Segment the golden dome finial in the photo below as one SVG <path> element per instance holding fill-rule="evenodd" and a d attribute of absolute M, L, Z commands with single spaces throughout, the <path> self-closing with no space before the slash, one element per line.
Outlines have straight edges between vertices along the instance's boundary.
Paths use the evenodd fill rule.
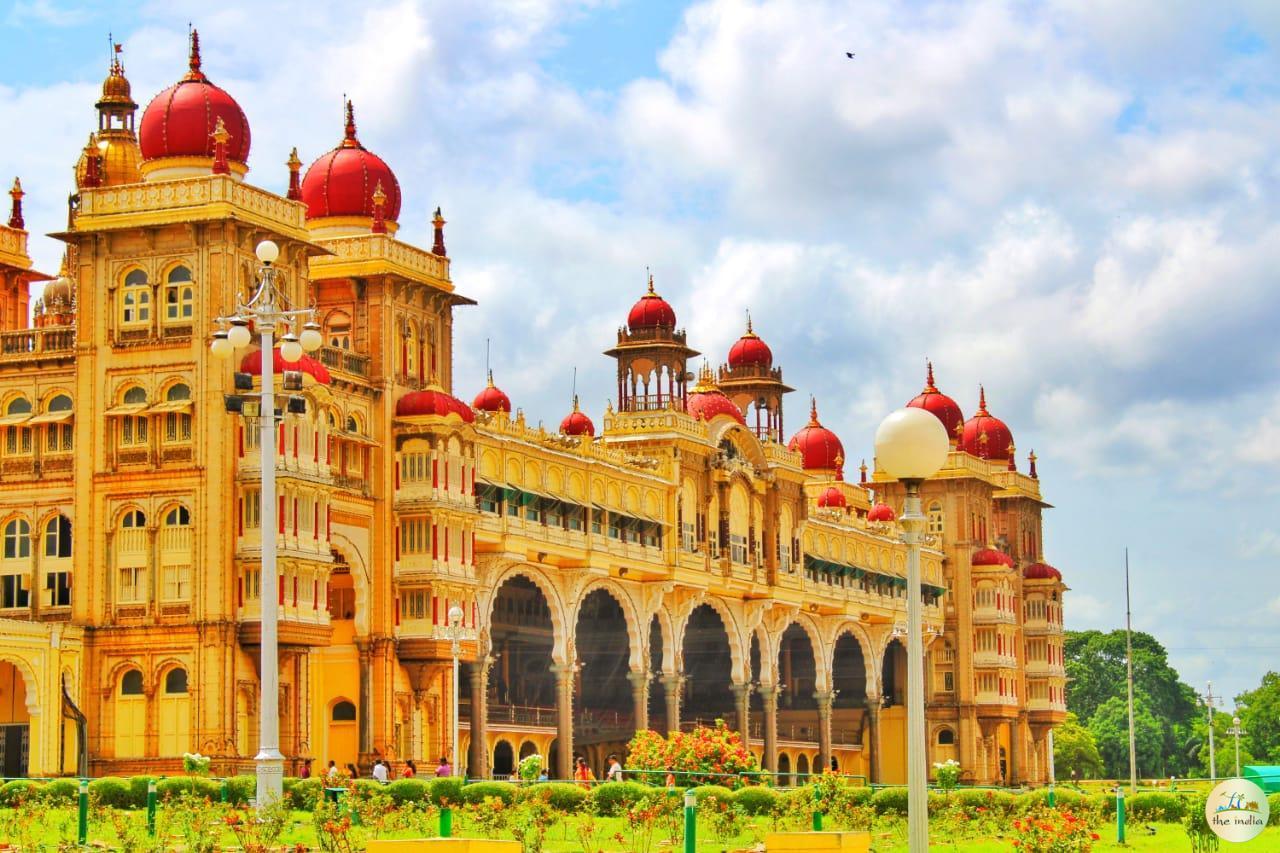
<path fill-rule="evenodd" d="M 653 274 L 646 268 L 648 285 L 647 290 L 647 295 L 656 296 Z"/>
<path fill-rule="evenodd" d="M 816 405 L 816 397 L 811 394 L 810 426 L 819 426 L 818 413 Z"/>
<path fill-rule="evenodd" d="M 750 336 L 754 335 L 751 316 L 749 308 L 746 311 L 746 335 Z"/>
<path fill-rule="evenodd" d="M 926 384 L 924 390 L 925 393 L 937 393 L 937 389 L 935 384 L 933 368 L 931 360 L 926 360 L 927 368 Z"/>
<path fill-rule="evenodd" d="M 25 229 L 25 224 L 22 209 L 22 200 L 25 194 L 21 186 L 19 178 L 15 177 L 12 187 L 9 193 L 12 200 L 11 213 L 8 223 L 8 227 L 21 230 Z"/>

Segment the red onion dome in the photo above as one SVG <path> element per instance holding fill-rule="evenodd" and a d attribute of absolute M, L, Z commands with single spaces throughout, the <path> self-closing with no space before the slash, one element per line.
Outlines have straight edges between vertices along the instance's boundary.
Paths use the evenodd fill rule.
<path fill-rule="evenodd" d="M 583 435 L 594 436 L 595 432 L 594 424 L 586 414 L 580 411 L 578 399 L 576 394 L 574 398 L 573 410 L 561 421 L 559 429 L 560 433 L 571 436 L 579 436 Z"/>
<path fill-rule="evenodd" d="M 728 355 L 728 364 L 730 368 L 735 369 L 747 366 L 758 367 L 766 370 L 771 367 L 773 358 L 771 350 L 766 343 L 753 332 L 751 321 L 748 316 L 746 332 L 732 345 Z"/>
<path fill-rule="evenodd" d="M 276 376 L 280 376 L 285 370 L 298 371 L 310 376 L 316 381 L 322 384 L 330 384 L 331 379 L 327 368 L 317 360 L 305 354 L 296 362 L 285 362 L 279 348 L 275 347 L 273 351 L 273 370 Z M 247 353 L 243 358 L 240 365 L 240 372 L 247 373 L 260 376 L 262 371 L 262 351 L 260 348 Z"/>
<path fill-rule="evenodd" d="M 474 413 L 465 403 L 436 386 L 406 394 L 397 401 L 395 413 L 397 417 L 431 416 L 445 418 L 453 415 L 468 423 L 474 423 Z"/>
<path fill-rule="evenodd" d="M 714 417 L 722 415 L 730 417 L 739 423 L 745 425 L 745 419 L 739 407 L 728 398 L 714 383 L 709 370 L 705 366 L 700 373 L 699 382 L 687 398 L 686 409 L 689 414 L 696 419 L 711 421 Z"/>
<path fill-rule="evenodd" d="M 375 195 L 380 184 L 384 197 L 381 215 L 386 222 L 397 222 L 401 207 L 401 192 L 395 174 L 381 158 L 364 148 L 357 138 L 352 101 L 347 100 L 344 138 L 336 148 L 318 158 L 308 168 L 301 183 L 301 199 L 308 207 L 307 218 L 338 217 L 375 217 Z"/>
<path fill-rule="evenodd" d="M 892 507 L 884 503 L 877 503 L 872 506 L 867 515 L 867 520 L 874 522 L 893 522 L 896 518 L 896 514 Z"/>
<path fill-rule="evenodd" d="M 989 548 L 985 548 L 977 551 L 972 555 L 971 562 L 971 566 L 992 566 L 1003 565 L 1013 569 L 1014 561 L 1009 555 L 1001 551 Z"/>
<path fill-rule="evenodd" d="M 185 157 L 214 158 L 214 140 L 212 135 L 221 119 L 228 134 L 226 146 L 226 160 L 245 164 L 249 155 L 251 139 L 249 123 L 241 107 L 227 92 L 210 82 L 201 69 L 198 32 L 192 31 L 189 70 L 181 80 L 155 96 L 146 108 L 139 127 L 139 143 L 143 161 L 165 158 Z"/>
<path fill-rule="evenodd" d="M 932 364 L 928 361 L 926 383 L 923 392 L 905 404 L 909 407 L 921 408 L 928 411 L 940 420 L 947 432 L 953 446 L 959 442 L 962 433 L 964 420 L 962 410 L 952 398 L 940 392 L 935 385 Z"/>
<path fill-rule="evenodd" d="M 986 408 L 984 388 L 980 388 L 980 398 L 978 412 L 964 423 L 960 440 L 960 448 L 970 454 L 984 459 L 1003 460 L 1010 460 L 1013 449 L 1013 438 L 1011 432 L 1004 422 L 990 415 Z"/>
<path fill-rule="evenodd" d="M 1062 581 L 1062 576 L 1059 570 L 1052 566 L 1042 562 L 1038 562 L 1030 565 L 1025 568 L 1023 574 L 1024 579 L 1031 580 L 1049 580 Z"/>
<path fill-rule="evenodd" d="M 788 446 L 790 450 L 801 453 L 803 460 L 803 468 L 807 470 L 833 470 L 841 467 L 843 460 L 843 447 L 835 433 L 822 426 L 818 420 L 816 405 L 816 401 L 811 401 L 811 417 L 809 423 L 798 431 L 792 438 Z"/>
<path fill-rule="evenodd" d="M 818 507 L 825 508 L 847 508 L 847 499 L 843 492 L 837 487 L 833 485 L 829 487 L 818 497 L 817 502 Z"/>
<path fill-rule="evenodd" d="M 471 407 L 480 411 L 510 413 L 512 409 L 511 401 L 505 393 L 494 385 L 492 374 L 489 370 L 487 386 L 476 396 Z"/>
<path fill-rule="evenodd" d="M 648 291 L 634 304 L 629 313 L 627 323 L 629 329 L 660 327 L 672 328 L 676 326 L 676 315 L 671 305 L 654 291 L 653 275 L 649 275 Z"/>

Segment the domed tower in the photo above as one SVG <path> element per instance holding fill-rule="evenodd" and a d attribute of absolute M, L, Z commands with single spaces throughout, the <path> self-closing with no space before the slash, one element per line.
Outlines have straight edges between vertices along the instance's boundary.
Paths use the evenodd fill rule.
<path fill-rule="evenodd" d="M 974 456 L 995 461 L 1008 461 L 1012 467 L 1014 448 L 1013 438 L 1009 428 L 1003 421 L 991 415 L 986 408 L 985 389 L 980 386 L 980 398 L 977 413 L 963 424 L 960 441 L 960 449 Z"/>
<path fill-rule="evenodd" d="M 947 431 L 952 447 L 956 447 L 960 441 L 963 430 L 964 418 L 961 408 L 953 399 L 939 391 L 935 384 L 932 362 L 927 362 L 927 373 L 925 386 L 921 393 L 907 403 L 906 406 L 924 409 L 937 417 Z"/>
<path fill-rule="evenodd" d="M 397 178 L 386 162 L 363 146 L 357 136 L 352 102 L 347 100 L 344 137 L 338 146 L 320 157 L 308 167 L 301 184 L 301 199 L 307 206 L 308 227 L 315 237 L 335 237 L 374 232 L 395 234 L 401 206 L 401 193 Z"/>
<path fill-rule="evenodd" d="M 699 354 L 687 346 L 685 331 L 676 329 L 676 315 L 671 306 L 655 292 L 653 278 L 650 274 L 647 291 L 629 312 L 626 326 L 618 330 L 617 345 L 604 353 L 616 359 L 618 367 L 618 410 L 622 412 L 651 411 L 685 407 L 687 403 L 688 359 Z"/>
<path fill-rule="evenodd" d="M 802 455 L 802 466 L 806 472 L 833 476 L 842 466 L 844 450 L 841 441 L 835 433 L 820 424 L 815 400 L 811 400 L 810 421 L 794 435 L 788 445 L 789 449 Z"/>
<path fill-rule="evenodd" d="M 247 161 L 251 140 L 249 124 L 243 110 L 231 95 L 211 82 L 202 70 L 198 32 L 192 31 L 190 46 L 189 71 L 183 78 L 154 97 L 144 112 L 138 134 L 142 158 L 141 173 L 144 180 L 163 180 L 205 175 L 219 170 L 240 178 L 248 171 Z"/>
<path fill-rule="evenodd" d="M 131 97 L 131 85 L 125 76 L 121 56 L 121 45 L 116 44 L 114 57 L 102 86 L 102 94 L 96 105 L 99 117 L 99 127 L 82 153 L 75 167 L 76 187 L 113 186 L 142 181 L 140 166 L 142 157 L 135 132 L 135 115 L 138 105 Z"/>
<path fill-rule="evenodd" d="M 754 407 L 754 430 L 761 440 L 781 441 L 783 434 L 783 395 L 794 390 L 783 383 L 781 369 L 773 366 L 771 348 L 753 331 L 751 319 L 748 314 L 745 333 L 737 340 L 728 353 L 727 363 L 718 370 L 718 385 L 725 394 L 736 403 L 745 416 Z"/>

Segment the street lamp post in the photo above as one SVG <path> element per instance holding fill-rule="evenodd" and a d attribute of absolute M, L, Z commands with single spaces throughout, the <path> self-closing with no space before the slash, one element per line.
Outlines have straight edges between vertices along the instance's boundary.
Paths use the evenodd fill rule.
<path fill-rule="evenodd" d="M 236 382 L 237 394 L 227 396 L 227 409 L 252 419 L 255 407 L 244 403 L 257 396 L 256 416 L 260 426 L 260 529 L 261 533 L 260 680 L 259 749 L 256 758 L 256 803 L 261 809 L 281 798 L 284 757 L 279 748 L 279 678 L 278 651 L 279 587 L 277 564 L 275 476 L 276 450 L 276 412 L 274 390 L 274 356 L 273 337 L 277 323 L 285 326 L 286 332 L 282 339 L 281 356 L 285 362 L 298 362 L 304 350 L 316 350 L 323 341 L 314 320 L 314 308 L 294 309 L 278 285 L 278 269 L 272 266 L 280 254 L 277 244 L 265 239 L 255 249 L 260 263 L 258 287 L 247 302 L 238 297 L 234 316 L 216 319 L 219 324 L 231 326 L 215 332 L 210 348 L 214 357 L 229 358 L 235 350 L 251 343 L 250 322 L 259 330 L 261 347 L 261 391 L 256 395 L 245 392 L 249 389 Z M 292 326 L 299 321 L 306 320 L 301 340 L 293 333 Z M 290 411 L 297 411 L 291 400 Z"/>
<path fill-rule="evenodd" d="M 1201 698 L 1208 709 L 1208 737 L 1209 743 L 1210 777 L 1212 781 L 1216 781 L 1216 759 L 1214 741 L 1214 709 L 1217 699 L 1212 692 L 1212 684 L 1210 680 L 1207 684 L 1207 693 Z"/>
<path fill-rule="evenodd" d="M 461 623 L 464 614 L 461 608 L 456 604 L 451 606 L 448 612 L 448 635 L 451 642 L 452 670 L 452 703 L 451 734 L 452 766 L 456 775 L 460 775 L 457 763 L 460 759 L 459 748 L 459 703 L 460 699 L 459 676 L 460 641 L 461 637 Z"/>
<path fill-rule="evenodd" d="M 920 488 L 923 481 L 937 472 L 945 463 L 950 447 L 946 430 L 936 417 L 922 409 L 904 408 L 891 413 L 878 427 L 875 438 L 876 462 L 885 473 L 903 482 L 906 492 L 901 520 L 907 551 L 907 637 L 908 644 L 907 713 L 908 836 L 910 853 L 924 853 L 928 848 L 927 775 L 924 705 L 924 676 L 920 554 L 921 534 L 925 519 L 921 509 Z"/>
<path fill-rule="evenodd" d="M 1233 726 L 1228 733 L 1233 735 L 1235 740 L 1235 753 L 1236 777 L 1239 778 L 1241 773 L 1240 758 L 1240 736 L 1246 733 L 1241 727 L 1241 721 L 1239 716 L 1233 716 Z"/>

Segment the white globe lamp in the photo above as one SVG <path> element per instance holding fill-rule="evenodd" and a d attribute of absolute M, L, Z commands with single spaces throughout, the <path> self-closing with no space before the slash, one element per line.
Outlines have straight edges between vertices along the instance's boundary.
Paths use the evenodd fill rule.
<path fill-rule="evenodd" d="M 295 363 L 299 361 L 303 354 L 303 346 L 299 341 L 298 337 L 291 332 L 287 332 L 281 339 L 280 351 L 283 361 L 287 363 Z"/>
<path fill-rule="evenodd" d="M 313 352 L 321 347 L 323 340 L 321 332 L 321 327 L 312 320 L 304 324 L 300 340 L 303 350 L 307 352 Z"/>
<path fill-rule="evenodd" d="M 235 349 L 240 349 L 246 347 L 250 342 L 252 337 L 248 325 L 248 321 L 241 318 L 236 318 L 231 321 L 231 328 L 227 333 L 227 337 L 231 345 Z"/>
<path fill-rule="evenodd" d="M 451 606 L 448 612 L 449 625 L 456 627 L 460 625 L 464 615 L 462 609 L 456 604 Z"/>
<path fill-rule="evenodd" d="M 945 463 L 951 446 L 945 428 L 937 417 L 922 409 L 910 407 L 894 411 L 881 422 L 875 434 L 875 451 L 877 464 L 885 473 L 899 480 L 923 480 L 935 474 Z"/>
<path fill-rule="evenodd" d="M 278 258 L 280 250 L 277 244 L 270 240 L 263 240 L 256 246 L 256 254 L 259 260 L 265 265 L 269 265 L 275 262 Z"/>
<path fill-rule="evenodd" d="M 219 330 L 214 333 L 211 345 L 211 351 L 214 357 L 220 359 L 227 359 L 233 354 L 234 348 L 229 339 L 228 331 L 223 330 Z"/>

